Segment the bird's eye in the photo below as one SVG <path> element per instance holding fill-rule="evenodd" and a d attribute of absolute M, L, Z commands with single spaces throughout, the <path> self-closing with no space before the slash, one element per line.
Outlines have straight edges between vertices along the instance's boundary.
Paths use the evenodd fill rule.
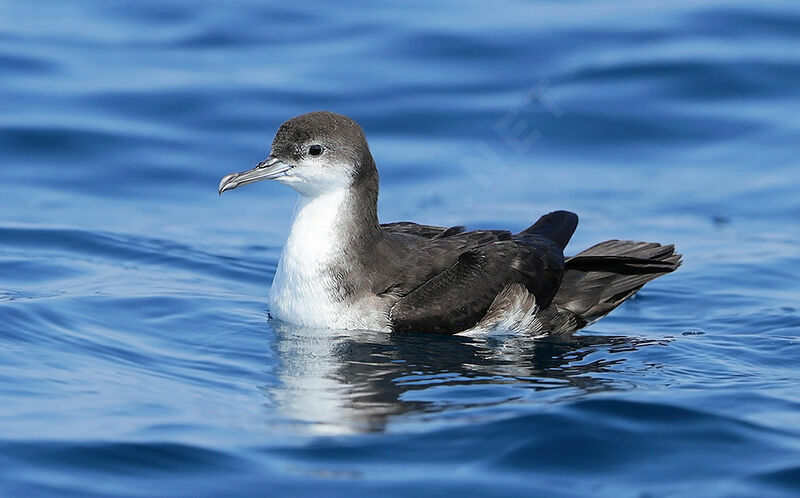
<path fill-rule="evenodd" d="M 317 156 L 321 155 L 323 151 L 323 147 L 320 145 L 311 145 L 308 150 L 309 155 L 313 156 Z"/>

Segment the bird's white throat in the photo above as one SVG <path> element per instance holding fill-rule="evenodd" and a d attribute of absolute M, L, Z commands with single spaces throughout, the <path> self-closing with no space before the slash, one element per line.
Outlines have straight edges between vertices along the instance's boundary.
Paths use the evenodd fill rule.
<path fill-rule="evenodd" d="M 303 267 L 308 268 L 327 263 L 335 250 L 340 249 L 344 240 L 343 233 L 337 229 L 337 221 L 342 213 L 346 209 L 347 195 L 347 189 L 339 189 L 314 197 L 299 196 L 293 216 L 289 235 L 280 260 L 286 259 L 289 261 L 300 258 Z"/>
<path fill-rule="evenodd" d="M 300 196 L 294 213 L 289 236 L 281 254 L 273 283 L 270 290 L 270 311 L 273 317 L 294 323 L 314 327 L 334 327 L 343 310 L 341 300 L 331 293 L 332 276 L 329 270 L 337 255 L 341 254 L 346 236 L 338 222 L 348 203 L 348 191 L 342 188 L 314 197 Z"/>

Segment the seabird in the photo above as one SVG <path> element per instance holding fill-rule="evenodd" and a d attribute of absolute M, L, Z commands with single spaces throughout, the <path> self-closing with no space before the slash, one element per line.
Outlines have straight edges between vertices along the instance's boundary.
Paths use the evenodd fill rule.
<path fill-rule="evenodd" d="M 274 180 L 298 191 L 299 198 L 287 242 L 283 249 L 269 294 L 271 316 L 285 322 L 308 327 L 450 334 L 498 329 L 539 333 L 574 331 L 609 313 L 649 281 L 677 269 L 682 260 L 672 245 L 616 240 L 604 241 L 574 256 L 565 258 L 563 252 L 577 225 L 578 215 L 563 210 L 546 214 L 528 228 L 515 234 L 505 230 L 466 231 L 462 226 L 442 227 L 403 222 L 380 224 L 377 216 L 378 172 L 363 131 L 353 119 L 322 110 L 301 115 L 284 122 L 276 133 L 269 157 L 250 170 L 224 176 L 219 186 L 219 193 L 261 180 Z"/>

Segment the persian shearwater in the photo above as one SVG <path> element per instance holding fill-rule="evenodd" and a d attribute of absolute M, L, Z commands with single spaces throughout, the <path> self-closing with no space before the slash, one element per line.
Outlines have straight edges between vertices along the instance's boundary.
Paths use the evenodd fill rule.
<path fill-rule="evenodd" d="M 306 327 L 451 334 L 497 329 L 535 332 L 572 332 L 609 313 L 649 281 L 678 268 L 681 258 L 672 245 L 616 240 L 604 241 L 574 256 L 565 258 L 563 252 L 578 224 L 578 215 L 563 210 L 546 214 L 528 228 L 516 234 L 503 230 L 466 231 L 462 226 L 442 227 L 403 222 L 380 224 L 377 216 L 378 172 L 363 131 L 353 119 L 332 112 L 322 111 L 300 115 L 282 123 L 275 136 L 269 157 L 250 170 L 225 176 L 220 182 L 219 193 L 261 180 L 273 180 L 291 187 L 300 194 L 287 242 L 283 249 L 269 294 L 271 317 Z"/>

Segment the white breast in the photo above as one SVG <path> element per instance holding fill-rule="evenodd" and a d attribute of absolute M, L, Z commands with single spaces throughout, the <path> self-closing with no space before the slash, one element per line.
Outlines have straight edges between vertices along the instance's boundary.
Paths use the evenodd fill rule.
<path fill-rule="evenodd" d="M 357 301 L 345 300 L 331 291 L 337 285 L 329 271 L 331 264 L 341 252 L 344 239 L 341 231 L 337 229 L 337 215 L 346 201 L 346 191 L 342 190 L 312 198 L 300 196 L 293 219 L 289 236 L 280 257 L 274 280 L 269 292 L 270 312 L 273 317 L 286 322 L 309 327 L 324 328 L 388 330 L 388 323 L 379 311 L 380 305 L 377 297 L 365 297 Z"/>

